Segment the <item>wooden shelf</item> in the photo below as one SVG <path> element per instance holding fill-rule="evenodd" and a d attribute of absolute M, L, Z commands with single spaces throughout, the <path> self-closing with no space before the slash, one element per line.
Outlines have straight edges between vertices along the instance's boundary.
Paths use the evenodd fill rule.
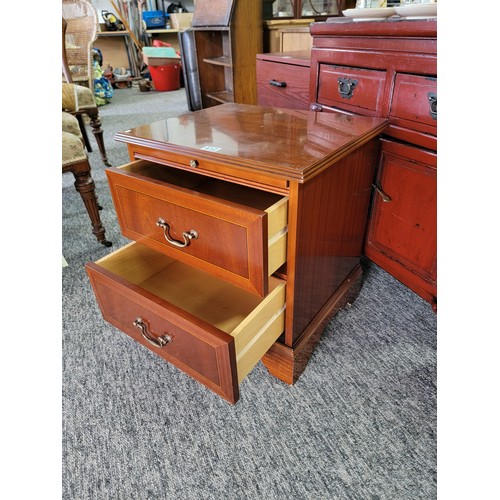
<path fill-rule="evenodd" d="M 131 32 L 124 30 L 120 30 L 122 31 L 101 31 L 97 33 L 98 38 L 99 37 L 110 37 L 129 36 Z"/>
<path fill-rule="evenodd" d="M 153 40 L 157 39 L 163 41 L 167 43 L 176 50 L 180 50 L 179 39 L 178 40 L 179 34 L 182 30 L 174 29 L 146 29 L 145 33 L 147 40 L 147 45 L 152 45 Z"/>
<path fill-rule="evenodd" d="M 218 102 L 223 104 L 226 103 L 233 103 L 234 101 L 234 94 L 228 91 L 222 91 L 218 92 L 210 92 L 206 94 L 207 96 L 208 97 Z"/>
<path fill-rule="evenodd" d="M 209 64 L 210 64 L 227 67 L 231 68 L 233 66 L 232 62 L 230 58 L 225 56 L 220 56 L 222 57 L 212 58 L 204 58 L 203 61 Z"/>
<path fill-rule="evenodd" d="M 199 93 L 201 97 L 201 107 L 206 108 L 222 103 L 257 104 L 256 75 L 256 54 L 261 53 L 263 32 L 262 27 L 261 2 L 256 0 L 198 0 L 193 19 L 193 26 L 196 60 L 197 60 Z"/>
<path fill-rule="evenodd" d="M 192 26 L 198 31 L 215 31 L 226 32 L 230 31 L 230 27 L 226 26 L 204 26 L 196 27 Z"/>
<path fill-rule="evenodd" d="M 176 29 L 150 29 L 146 30 L 146 33 L 153 34 L 170 34 L 170 33 L 174 34 L 179 33 L 180 30 Z"/>

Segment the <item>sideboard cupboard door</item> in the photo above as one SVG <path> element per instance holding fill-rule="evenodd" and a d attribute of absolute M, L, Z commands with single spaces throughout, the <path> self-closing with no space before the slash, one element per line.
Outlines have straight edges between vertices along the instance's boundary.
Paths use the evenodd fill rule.
<path fill-rule="evenodd" d="M 87 264 L 86 269 L 104 318 L 126 334 L 232 403 L 237 402 L 239 395 L 238 386 L 282 333 L 284 329 L 285 283 L 277 278 L 270 277 L 270 293 L 264 298 L 251 294 L 192 267 L 188 266 L 138 243 L 131 243 L 95 262 Z"/>
<path fill-rule="evenodd" d="M 381 140 L 382 145 L 379 170 L 374 187 L 373 202 L 365 246 L 365 252 L 368 257 L 398 278 L 406 281 L 407 275 L 411 273 L 412 280 L 408 281 L 410 288 L 426 297 L 429 302 L 434 303 L 436 295 L 436 253 L 435 249 L 437 234 L 437 180 L 436 153 L 397 143 L 387 140 Z"/>

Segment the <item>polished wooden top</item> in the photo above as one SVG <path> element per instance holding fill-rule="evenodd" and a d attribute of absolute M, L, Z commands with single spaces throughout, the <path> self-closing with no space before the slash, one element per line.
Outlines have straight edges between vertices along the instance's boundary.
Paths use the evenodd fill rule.
<path fill-rule="evenodd" d="M 310 67 L 311 51 L 309 48 L 308 50 L 303 50 L 283 52 L 266 53 L 258 54 L 256 56 L 257 60 L 261 60 L 284 63 L 293 64 Z"/>
<path fill-rule="evenodd" d="M 311 24 L 311 34 L 313 37 L 322 36 L 392 36 L 415 37 L 437 37 L 437 18 L 407 20 L 403 18 L 393 17 L 383 21 L 372 21 L 356 22 L 344 17 L 338 18 L 332 18 L 327 21 L 321 22 L 316 22 Z"/>
<path fill-rule="evenodd" d="M 388 124 L 388 120 L 384 118 L 359 116 L 336 112 L 331 113 L 284 109 L 251 105 L 228 103 L 179 116 L 117 133 L 116 140 L 161 151 L 167 151 L 189 155 L 195 159 L 207 159 L 233 167 L 269 173 L 302 182 L 338 159 L 342 158 L 382 132 Z"/>

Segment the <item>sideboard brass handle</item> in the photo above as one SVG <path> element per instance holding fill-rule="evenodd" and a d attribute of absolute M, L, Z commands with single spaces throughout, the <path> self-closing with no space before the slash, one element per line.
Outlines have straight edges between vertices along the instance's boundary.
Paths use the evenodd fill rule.
<path fill-rule="evenodd" d="M 352 79 L 345 77 L 338 77 L 338 91 L 342 98 L 350 99 L 352 96 L 358 82 L 358 80 Z"/>
<path fill-rule="evenodd" d="M 391 197 L 389 196 L 385 193 L 380 185 L 380 184 L 377 180 L 376 184 L 374 184 L 372 185 L 375 190 L 379 193 L 382 198 L 382 199 L 384 202 L 388 202 L 392 201 Z"/>
<path fill-rule="evenodd" d="M 281 82 L 274 79 L 273 79 L 269 81 L 269 84 L 272 86 L 283 88 L 284 88 L 287 86 L 286 81 L 281 81 Z"/>
<path fill-rule="evenodd" d="M 154 346 L 162 348 L 170 342 L 172 342 L 172 338 L 170 335 L 166 334 L 162 336 L 155 337 L 149 334 L 146 325 L 141 317 L 137 317 L 132 324 L 140 330 L 142 335 L 145 340 Z"/>
<path fill-rule="evenodd" d="M 193 229 L 182 233 L 184 242 L 179 242 L 181 241 L 176 240 L 170 236 L 170 226 L 165 220 L 160 217 L 155 224 L 159 227 L 162 227 L 164 231 L 164 236 L 167 242 L 174 246 L 179 248 L 183 248 L 189 246 L 192 239 L 197 239 L 199 235 L 197 231 Z"/>
<path fill-rule="evenodd" d="M 437 94 L 434 92 L 428 92 L 427 95 L 428 100 L 429 104 L 429 114 L 433 120 L 437 120 Z"/>

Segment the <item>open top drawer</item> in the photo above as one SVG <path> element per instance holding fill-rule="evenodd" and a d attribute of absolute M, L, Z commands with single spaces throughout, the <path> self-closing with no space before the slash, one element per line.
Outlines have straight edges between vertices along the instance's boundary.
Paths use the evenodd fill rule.
<path fill-rule="evenodd" d="M 185 372 L 232 403 L 238 401 L 240 383 L 284 331 L 285 282 L 273 277 L 269 278 L 269 294 L 262 298 L 137 243 L 131 243 L 94 263 L 88 263 L 86 268 L 104 319 Z"/>
<path fill-rule="evenodd" d="M 106 172 L 118 218 L 123 235 L 187 264 L 197 267 L 253 293 L 263 296 L 267 294 L 269 276 L 286 262 L 287 222 L 287 198 L 279 195 L 142 160 L 138 160 L 118 168 L 108 168 Z"/>

